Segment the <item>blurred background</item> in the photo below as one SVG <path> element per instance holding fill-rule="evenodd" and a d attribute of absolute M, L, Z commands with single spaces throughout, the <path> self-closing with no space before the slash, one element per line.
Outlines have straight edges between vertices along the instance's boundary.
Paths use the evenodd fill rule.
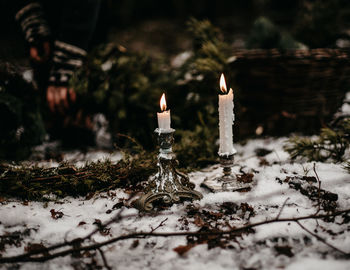
<path fill-rule="evenodd" d="M 135 0 L 102 0 L 102 5 L 96 31 L 91 46 L 108 41 L 114 41 L 132 50 L 146 50 L 155 57 L 164 54 L 168 56 L 173 56 L 180 52 L 191 48 L 191 39 L 186 29 L 186 22 L 191 16 L 200 19 L 208 19 L 215 25 L 221 28 L 227 42 L 234 47 L 244 47 L 245 42 L 250 33 L 255 20 L 261 16 L 265 16 L 280 28 L 295 36 L 297 40 L 311 48 L 345 46 L 349 46 L 348 42 L 336 41 L 342 38 L 347 39 L 350 23 L 350 2 L 345 0 L 326 0 L 322 1 L 300 0 L 219 0 L 215 1 L 207 0 L 199 1 L 191 0 L 187 1 L 183 0 L 172 1 L 150 0 L 139 1 Z M 1 59 L 25 57 L 25 53 L 22 36 L 18 27 L 15 23 L 13 16 L 10 12 L 11 1 L 0 0 L 0 26 L 1 38 L 0 55 Z"/>
<path fill-rule="evenodd" d="M 217 127 L 217 96 L 219 89 L 218 81 L 221 72 L 225 72 L 229 88 L 234 88 L 236 120 L 234 131 L 236 141 L 256 136 L 285 136 L 293 132 L 300 132 L 304 134 L 316 134 L 320 128 L 328 125 L 342 104 L 350 85 L 349 49 L 350 45 L 350 0 L 326 0 L 322 1 L 300 0 L 218 0 L 214 1 L 176 0 L 167 1 L 153 0 L 138 1 L 134 0 L 102 0 L 99 18 L 91 44 L 87 65 L 73 80 L 71 85 L 83 98 L 82 106 L 91 114 L 101 112 L 106 116 L 114 142 L 118 142 L 118 133 L 127 134 L 148 148 L 155 146 L 151 135 L 156 125 L 155 112 L 159 110 L 159 98 L 162 92 L 166 92 L 172 113 L 173 126 L 178 130 L 177 135 L 182 148 L 186 150 L 191 145 L 194 158 L 200 152 L 202 156 L 214 156 L 216 149 L 215 143 L 218 136 Z M 0 0 L 0 61 L 18 65 L 22 71 L 30 68 L 25 42 L 11 12 L 11 1 Z M 13 134 L 17 134 L 21 119 L 13 128 Z M 193 147 L 193 143 L 200 139 L 204 141 Z M 48 5 L 49 13 L 56 14 L 54 10 Z M 9 141 L 6 136 L 2 144 Z"/>

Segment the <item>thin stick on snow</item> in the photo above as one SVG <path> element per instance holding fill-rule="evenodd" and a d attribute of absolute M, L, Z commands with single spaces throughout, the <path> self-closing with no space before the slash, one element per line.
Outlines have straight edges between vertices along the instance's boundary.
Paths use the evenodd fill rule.
<path fill-rule="evenodd" d="M 101 249 L 101 248 L 96 249 L 98 250 L 102 258 L 104 265 L 107 270 L 112 270 L 112 269 L 108 264 L 107 260 L 104 253 Z"/>
<path fill-rule="evenodd" d="M 316 163 L 313 163 L 313 170 L 316 176 L 316 178 L 318 182 L 318 208 L 315 214 L 319 213 L 319 212 L 321 209 L 320 195 L 321 187 L 321 182 L 316 170 Z"/>
<path fill-rule="evenodd" d="M 290 198 L 289 196 L 284 202 L 277 216 L 276 215 L 276 220 L 278 220 L 287 202 Z"/>
<path fill-rule="evenodd" d="M 295 221 L 300 227 L 311 235 L 315 237 L 315 238 L 329 247 L 341 253 L 346 256 L 349 256 L 350 254 L 336 247 L 329 243 L 324 239 L 318 235 L 312 232 L 302 225 L 299 221 Z"/>
<path fill-rule="evenodd" d="M 137 232 L 125 235 L 123 235 L 98 243 L 85 246 L 78 246 L 58 252 L 50 254 L 48 254 L 48 250 L 52 250 L 52 247 L 36 250 L 19 255 L 10 257 L 4 257 L 0 258 L 0 263 L 36 262 L 44 262 L 59 257 L 67 256 L 67 255 L 83 251 L 91 250 L 95 250 L 102 247 L 122 240 L 139 238 L 154 237 L 163 237 L 186 236 L 197 236 L 220 235 L 227 235 L 263 225 L 280 222 L 296 222 L 301 220 L 314 219 L 321 219 L 348 213 L 350 213 L 350 208 L 345 210 L 337 211 L 331 214 L 313 215 L 290 218 L 274 219 L 250 224 L 237 228 L 225 231 L 190 232 L 163 232 L 159 233 L 153 232 Z M 350 258 L 350 254 L 335 247 L 329 244 L 328 246 Z M 68 243 L 55 245 L 62 247 L 71 245 Z M 45 254 L 36 258 L 31 256 L 39 254 Z M 81 241 L 81 239 L 76 239 L 76 241 Z M 319 236 L 316 238 L 321 241 Z"/>

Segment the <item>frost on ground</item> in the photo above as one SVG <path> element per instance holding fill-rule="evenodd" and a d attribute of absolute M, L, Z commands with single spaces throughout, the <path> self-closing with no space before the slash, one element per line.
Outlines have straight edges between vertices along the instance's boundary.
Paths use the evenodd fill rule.
<path fill-rule="evenodd" d="M 281 149 L 285 139 L 252 139 L 245 145 L 235 145 L 238 152 L 235 158 L 234 172 L 251 176 L 254 184 L 251 190 L 246 192 L 233 192 L 211 193 L 199 186 L 205 178 L 218 174 L 221 170 L 219 166 L 213 166 L 190 174 L 191 181 L 196 184 L 196 189 L 204 195 L 202 201 L 187 202 L 150 214 L 140 213 L 126 202 L 130 195 L 121 190 L 116 190 L 100 194 L 92 198 L 67 198 L 53 202 L 27 202 L 1 199 L 0 216 L 0 256 L 5 257 L 18 255 L 24 252 L 85 236 L 98 227 L 100 231 L 93 235 L 91 240 L 83 243 L 87 245 L 101 242 L 122 235 L 138 232 L 171 232 L 228 230 L 249 224 L 277 218 L 300 217 L 316 213 L 320 206 L 338 210 L 348 209 L 350 205 L 350 177 L 340 164 L 316 163 L 315 168 L 321 183 L 321 189 L 328 194 L 321 198 L 308 193 L 308 187 L 312 186 L 319 190 L 319 183 L 314 171 L 314 163 L 305 163 L 291 162 L 288 154 Z M 111 269 L 292 269 L 350 269 L 350 258 L 325 244 L 293 222 L 279 222 L 264 225 L 241 231 L 231 235 L 151 237 L 134 238 L 120 241 L 101 247 L 102 254 L 98 250 L 87 251 L 79 255 L 61 257 L 42 263 L 3 264 L 0 269 L 101 269 L 106 267 L 102 255 Z M 349 213 L 330 219 L 309 219 L 300 221 L 301 225 L 312 233 L 318 235 L 329 244 L 346 253 L 350 252 L 350 223 Z M 65 158 L 78 163 L 82 160 L 106 157 L 101 151 L 90 156 L 72 152 L 66 154 Z M 107 222 L 121 211 L 121 219 L 105 227 L 99 225 Z M 106 154 L 116 162 L 121 156 Z M 320 209 L 319 214 L 326 213 Z"/>

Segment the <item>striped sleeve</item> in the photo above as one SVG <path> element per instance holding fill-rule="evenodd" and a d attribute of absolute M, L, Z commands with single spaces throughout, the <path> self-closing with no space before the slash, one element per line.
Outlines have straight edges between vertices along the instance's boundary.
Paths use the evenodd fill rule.
<path fill-rule="evenodd" d="M 53 57 L 53 66 L 50 74 L 49 83 L 52 85 L 64 85 L 62 86 L 68 85 L 69 80 L 73 74 L 75 70 L 83 65 L 83 61 L 86 55 L 86 51 L 80 48 L 70 44 L 60 41 L 55 41 L 55 47 Z"/>
<path fill-rule="evenodd" d="M 15 18 L 20 25 L 23 32 L 26 40 L 30 43 L 34 43 L 38 38 L 46 37 L 50 36 L 50 30 L 47 21 L 46 21 L 42 7 L 39 2 L 29 2 L 16 13 Z"/>

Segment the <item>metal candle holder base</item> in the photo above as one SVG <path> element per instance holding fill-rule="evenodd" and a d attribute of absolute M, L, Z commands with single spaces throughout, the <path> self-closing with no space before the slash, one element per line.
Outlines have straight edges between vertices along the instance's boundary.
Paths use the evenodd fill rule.
<path fill-rule="evenodd" d="M 136 203 L 136 207 L 144 211 L 149 211 L 153 209 L 153 202 L 160 201 L 166 204 L 171 204 L 180 202 L 181 198 L 194 200 L 203 198 L 202 194 L 194 190 L 195 185 L 189 181 L 189 177 L 186 175 L 177 171 L 176 167 L 178 163 L 172 151 L 173 137 L 174 129 L 165 130 L 158 129 L 154 130 L 158 137 L 159 150 L 158 159 L 158 173 L 150 178 L 144 195 L 139 198 Z"/>
<path fill-rule="evenodd" d="M 205 187 L 214 192 L 232 191 L 236 191 L 249 188 L 251 187 L 249 184 L 245 183 L 238 182 L 236 175 L 233 173 L 231 169 L 234 163 L 234 154 L 231 155 L 220 155 L 219 154 L 221 167 L 223 168 L 223 175 L 221 176 L 216 177 L 212 178 L 206 178 L 202 184 L 201 185 Z"/>

